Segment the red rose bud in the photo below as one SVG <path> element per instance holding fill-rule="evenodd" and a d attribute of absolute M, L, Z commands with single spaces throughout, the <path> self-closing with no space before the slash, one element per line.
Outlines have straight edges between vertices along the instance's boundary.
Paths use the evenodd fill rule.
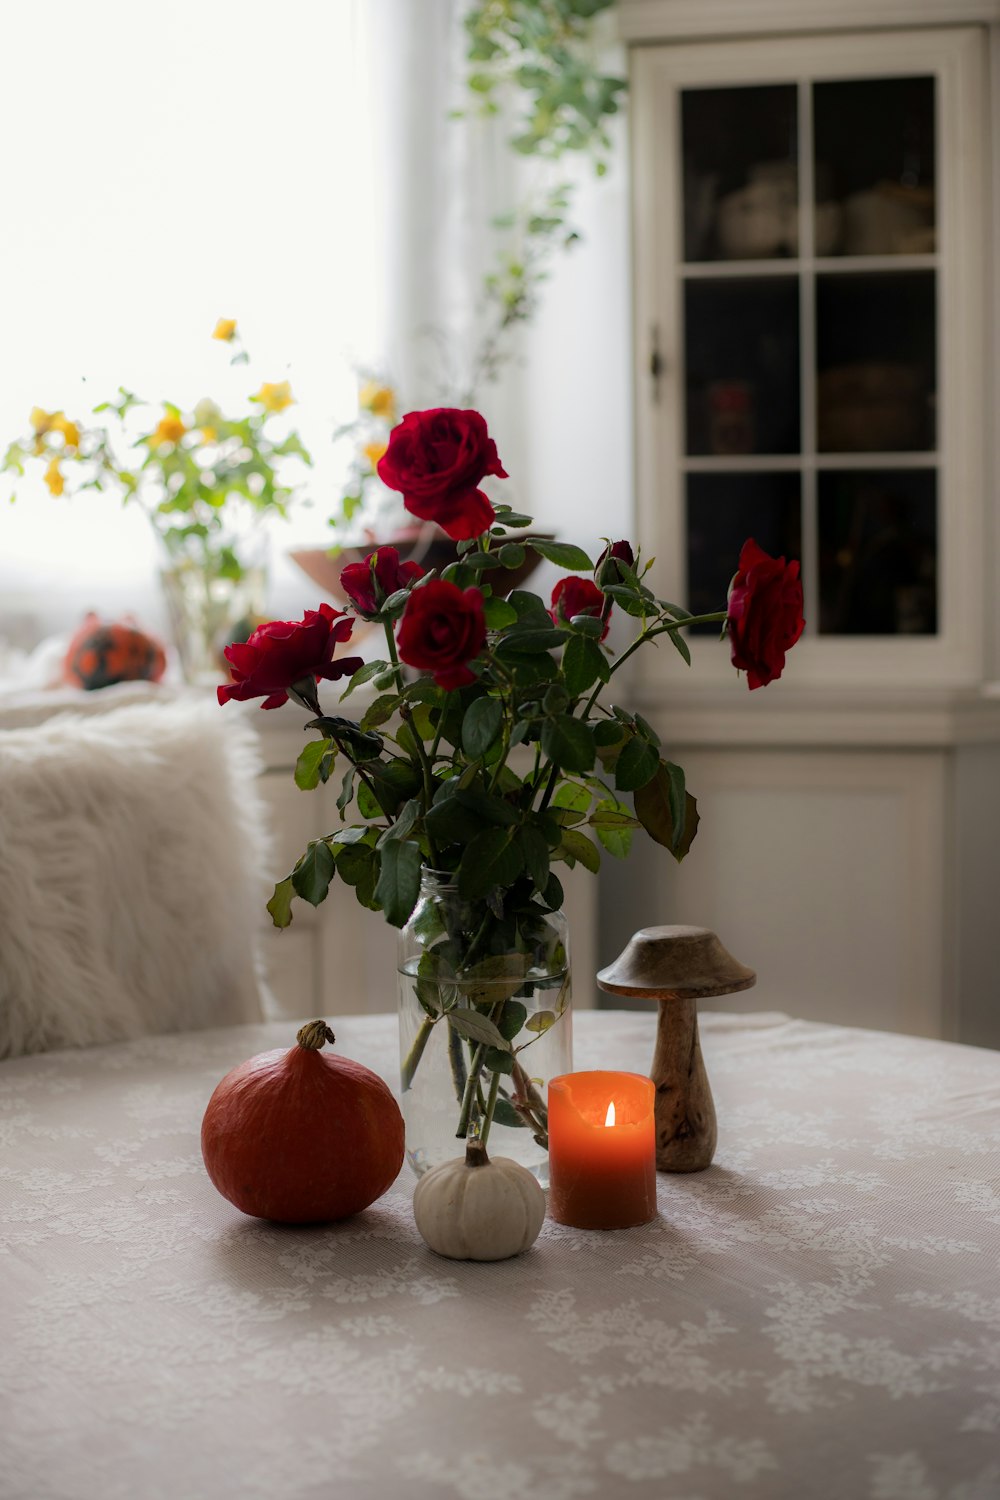
<path fill-rule="evenodd" d="M 604 594 L 593 581 L 574 575 L 559 580 L 552 593 L 550 615 L 556 626 L 570 622 L 575 615 L 587 615 L 606 619 L 600 639 L 604 640 L 609 630 L 610 605 Z"/>
<path fill-rule="evenodd" d="M 454 583 L 440 579 L 433 579 L 410 594 L 400 623 L 397 641 L 399 656 L 406 664 L 432 673 L 436 684 L 448 691 L 470 684 L 476 680 L 468 665 L 482 650 L 486 642 L 486 628 L 482 594 L 474 586 L 463 591 Z"/>
<path fill-rule="evenodd" d="M 346 565 L 340 575 L 340 583 L 358 614 L 367 621 L 377 619 L 386 598 L 424 575 L 424 570 L 415 562 L 400 563 L 397 548 L 386 546 L 374 550 L 363 561 Z"/>
<path fill-rule="evenodd" d="M 622 576 L 614 562 L 621 561 L 631 570 L 635 565 L 635 556 L 631 545 L 627 540 L 623 539 L 607 546 L 599 557 L 595 566 L 595 576 L 599 585 L 603 586 L 620 581 Z"/>
<path fill-rule="evenodd" d="M 295 684 L 305 681 L 332 680 L 352 674 L 362 665 L 362 658 L 347 658 L 333 662 L 335 647 L 350 638 L 354 621 L 345 613 L 324 602 L 317 611 L 307 610 L 300 622 L 272 621 L 257 627 L 244 644 L 234 643 L 225 648 L 224 655 L 230 666 L 232 682 L 217 688 L 218 703 L 263 697 L 263 709 L 275 709 L 288 701 L 289 691 Z"/>
<path fill-rule="evenodd" d="M 495 443 L 489 436 L 485 420 L 478 411 L 444 408 L 408 413 L 390 435 L 387 450 L 377 464 L 378 475 L 389 488 L 402 493 L 405 509 L 422 520 L 436 523 L 454 540 L 468 540 L 487 530 L 495 519 L 495 512 L 486 495 L 478 487 L 485 476 L 508 477 L 499 460 Z"/>
<path fill-rule="evenodd" d="M 804 628 L 802 591 L 799 562 L 772 558 L 752 539 L 747 539 L 741 551 L 738 568 L 729 588 L 727 627 L 730 635 L 732 663 L 737 670 L 748 672 L 748 688 L 752 690 L 779 678 L 785 665 L 785 654 L 799 639 Z"/>

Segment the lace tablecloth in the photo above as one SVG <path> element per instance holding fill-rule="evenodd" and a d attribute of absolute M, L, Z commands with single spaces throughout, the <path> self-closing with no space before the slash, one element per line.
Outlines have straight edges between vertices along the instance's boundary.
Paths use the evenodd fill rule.
<path fill-rule="evenodd" d="M 1000 1493 L 1000 1053 L 763 1016 L 703 1017 L 703 1044 L 721 1124 L 717 1164 L 701 1175 L 659 1177 L 659 1221 L 630 1231 L 584 1233 L 547 1223 L 534 1250 L 515 1260 L 490 1265 L 443 1261 L 424 1247 L 411 1220 L 409 1168 L 386 1197 L 358 1218 L 330 1228 L 282 1229 L 246 1218 L 217 1195 L 202 1169 L 197 1134 L 208 1093 L 231 1064 L 293 1038 L 287 1023 L 161 1038 L 0 1064 L 0 1495 L 6 1500 L 326 1500 L 432 1500 L 570 1500 L 577 1496 L 708 1500 L 994 1500 Z M 577 1015 L 575 1065 L 649 1068 L 655 1017 L 641 1012 Z M 337 1020 L 338 1049 L 395 1078 L 395 1024 L 389 1016 Z"/>

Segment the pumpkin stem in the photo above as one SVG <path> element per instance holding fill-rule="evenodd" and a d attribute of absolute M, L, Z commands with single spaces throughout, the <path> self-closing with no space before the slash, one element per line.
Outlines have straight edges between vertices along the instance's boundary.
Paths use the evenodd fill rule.
<path fill-rule="evenodd" d="M 470 1139 L 467 1144 L 465 1162 L 467 1167 L 479 1167 L 489 1165 L 490 1161 L 485 1146 L 480 1139 Z"/>
<path fill-rule="evenodd" d="M 297 1042 L 305 1051 L 318 1051 L 326 1042 L 335 1043 L 335 1035 L 323 1019 L 319 1019 L 302 1025 L 297 1034 Z"/>

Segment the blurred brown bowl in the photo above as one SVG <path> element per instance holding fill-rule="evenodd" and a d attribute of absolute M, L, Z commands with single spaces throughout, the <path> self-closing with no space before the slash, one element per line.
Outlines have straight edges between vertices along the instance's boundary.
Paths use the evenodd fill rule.
<path fill-rule="evenodd" d="M 287 555 L 320 589 L 342 604 L 349 600 L 340 583 L 340 573 L 349 564 L 362 561 L 379 545 L 391 545 L 397 549 L 401 562 L 414 560 L 427 571 L 434 569 L 439 571 L 458 559 L 456 543 L 441 532 L 428 538 L 415 529 L 401 531 L 381 542 L 373 541 L 362 547 L 343 547 L 331 557 L 331 550 L 323 547 L 292 550 Z M 512 591 L 521 587 L 541 562 L 541 554 L 526 546 L 524 560 L 516 569 L 498 568 L 489 570 L 485 576 L 497 597 L 505 597 Z M 540 540 L 552 540 L 551 534 L 538 533 Z M 516 535 L 508 539 L 516 543 Z"/>

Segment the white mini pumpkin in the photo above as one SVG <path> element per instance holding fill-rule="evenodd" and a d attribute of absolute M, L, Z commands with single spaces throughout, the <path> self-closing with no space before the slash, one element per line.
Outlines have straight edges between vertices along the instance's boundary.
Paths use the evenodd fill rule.
<path fill-rule="evenodd" d="M 427 1245 L 437 1253 L 448 1258 L 487 1261 L 509 1258 L 529 1249 L 538 1236 L 546 1213 L 545 1195 L 540 1185 L 528 1170 L 508 1158 L 489 1159 L 484 1146 L 471 1142 L 464 1158 L 456 1158 L 428 1171 L 417 1183 L 413 1203 L 416 1225 Z"/>

